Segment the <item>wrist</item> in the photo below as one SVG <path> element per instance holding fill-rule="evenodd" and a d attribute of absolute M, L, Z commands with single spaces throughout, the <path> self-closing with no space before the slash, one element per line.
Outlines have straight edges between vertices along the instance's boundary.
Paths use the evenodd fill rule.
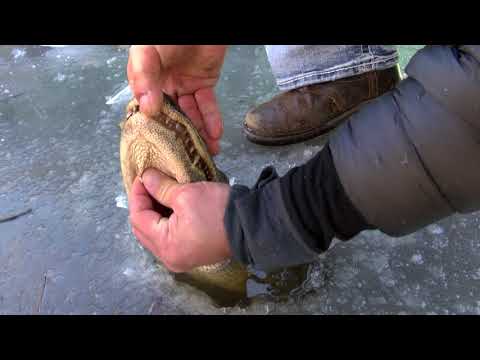
<path fill-rule="evenodd" d="M 229 250 L 233 259 L 245 265 L 249 265 L 251 262 L 245 242 L 242 226 L 236 214 L 235 203 L 236 200 L 248 194 L 250 190 L 248 187 L 241 185 L 232 185 L 230 189 L 224 215 L 224 226 Z"/>

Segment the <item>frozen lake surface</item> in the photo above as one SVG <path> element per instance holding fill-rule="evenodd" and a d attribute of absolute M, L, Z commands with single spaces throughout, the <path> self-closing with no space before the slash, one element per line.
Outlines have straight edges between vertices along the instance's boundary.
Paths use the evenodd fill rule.
<path fill-rule="evenodd" d="M 119 123 L 129 96 L 125 74 L 127 55 L 126 49 L 113 46 L 0 46 L 0 217 L 32 208 L 32 212 L 13 221 L 0 223 L 0 314 L 286 314 L 480 314 L 480 223 L 478 213 L 451 217 L 409 236 L 393 239 L 376 231 L 366 232 L 346 243 L 338 242 L 314 264 L 308 286 L 311 293 L 301 300 L 280 304 L 260 300 L 246 309 L 216 309 L 206 296 L 186 286 L 176 283 L 166 271 L 156 266 L 152 257 L 138 245 L 129 229 L 127 205 L 119 170 Z M 251 106 L 267 100 L 277 92 L 263 48 L 259 46 L 233 46 L 229 51 L 217 92 L 225 122 L 225 135 L 222 141 L 222 152 L 215 160 L 235 183 L 253 185 L 263 166 L 274 165 L 281 174 L 312 157 L 323 146 L 325 139 L 318 138 L 302 144 L 277 148 L 256 146 L 246 141 L 241 132 L 243 116 Z M 404 46 L 400 48 L 402 67 L 418 47 Z"/>

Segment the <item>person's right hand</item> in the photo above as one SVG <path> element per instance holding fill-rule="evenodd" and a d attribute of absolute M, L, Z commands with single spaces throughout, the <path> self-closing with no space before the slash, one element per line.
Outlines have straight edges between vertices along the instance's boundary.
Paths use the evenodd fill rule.
<path fill-rule="evenodd" d="M 223 133 L 223 124 L 220 110 L 215 97 L 214 88 L 219 78 L 227 47 L 210 45 L 133 45 L 130 49 L 127 71 L 130 87 L 135 97 L 139 102 L 141 111 L 148 116 L 153 116 L 159 112 L 163 101 L 163 93 L 168 94 L 173 99 L 192 121 L 207 145 L 209 151 L 213 156 L 220 151 L 219 141 Z"/>

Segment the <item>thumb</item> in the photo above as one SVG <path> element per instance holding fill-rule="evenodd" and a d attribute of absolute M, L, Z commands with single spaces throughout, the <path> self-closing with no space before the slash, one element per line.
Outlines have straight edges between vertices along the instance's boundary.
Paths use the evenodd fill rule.
<path fill-rule="evenodd" d="M 145 188 L 150 195 L 154 198 L 161 204 L 168 207 L 173 209 L 173 205 L 176 195 L 177 190 L 182 186 L 176 181 L 166 175 L 162 173 L 158 170 L 153 168 L 148 168 L 150 169 L 145 170 L 141 178 Z"/>
<path fill-rule="evenodd" d="M 129 84 L 134 95 L 140 105 L 140 110 L 148 116 L 155 116 L 160 112 L 163 100 L 163 94 L 162 90 L 164 83 L 165 76 L 162 67 L 161 59 L 157 51 L 154 46 L 148 46 L 134 45 L 130 47 L 127 69 L 127 73 Z"/>

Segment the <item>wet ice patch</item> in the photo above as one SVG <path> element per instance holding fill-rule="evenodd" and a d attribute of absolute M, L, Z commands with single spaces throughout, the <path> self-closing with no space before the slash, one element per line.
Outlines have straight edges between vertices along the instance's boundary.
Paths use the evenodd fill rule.
<path fill-rule="evenodd" d="M 439 235 L 444 233 L 444 229 L 440 226 L 436 224 L 432 224 L 427 227 L 427 231 L 432 234 L 435 235 Z"/>
<path fill-rule="evenodd" d="M 117 207 L 122 208 L 128 209 L 128 203 L 127 199 L 126 194 L 122 193 L 115 198 L 116 204 Z"/>

